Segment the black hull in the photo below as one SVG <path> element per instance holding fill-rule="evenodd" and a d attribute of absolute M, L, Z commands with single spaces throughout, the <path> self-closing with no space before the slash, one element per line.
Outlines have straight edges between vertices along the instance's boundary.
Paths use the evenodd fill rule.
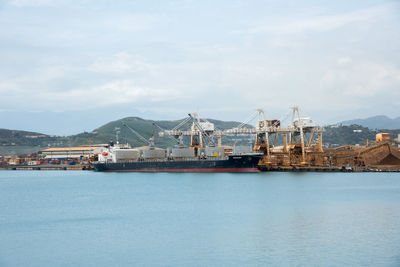
<path fill-rule="evenodd" d="M 146 161 L 116 162 L 118 163 L 92 163 L 93 166 L 96 171 L 121 172 L 259 172 L 258 163 L 261 157 L 258 155 L 239 155 L 237 156 L 229 156 L 228 158 L 220 159 L 204 159 L 182 160 Z"/>

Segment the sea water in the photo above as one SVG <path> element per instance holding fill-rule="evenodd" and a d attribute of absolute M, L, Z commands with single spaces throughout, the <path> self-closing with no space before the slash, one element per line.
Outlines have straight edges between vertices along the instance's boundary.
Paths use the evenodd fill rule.
<path fill-rule="evenodd" d="M 280 173 L 272 172 L 245 174 L 147 173 L 102 173 L 87 171 L 0 171 L 0 266 L 168 266 L 400 266 L 400 173 Z"/>

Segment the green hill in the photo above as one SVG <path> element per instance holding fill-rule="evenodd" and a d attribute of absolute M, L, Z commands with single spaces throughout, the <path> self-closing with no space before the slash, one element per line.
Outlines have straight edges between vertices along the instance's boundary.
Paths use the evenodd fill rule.
<path fill-rule="evenodd" d="M 16 146 L 14 145 L 22 146 L 47 146 L 49 145 L 56 146 L 66 141 L 66 139 L 62 137 L 52 136 L 41 133 L 25 131 L 16 130 L 0 129 L 0 146 Z"/>
<path fill-rule="evenodd" d="M 370 141 L 375 141 L 376 132 L 369 129 L 369 128 L 358 125 L 350 125 L 348 126 L 331 126 L 325 127 L 325 131 L 323 135 L 323 143 L 328 143 L 331 145 L 348 145 L 346 144 L 353 145 L 357 144 L 364 145 L 368 139 Z"/>

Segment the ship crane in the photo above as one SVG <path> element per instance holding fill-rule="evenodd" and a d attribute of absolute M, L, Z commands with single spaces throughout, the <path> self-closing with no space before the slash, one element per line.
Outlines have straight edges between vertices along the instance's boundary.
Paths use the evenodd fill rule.
<path fill-rule="evenodd" d="M 143 142 L 147 144 L 148 144 L 150 149 L 154 149 L 155 145 L 154 140 L 154 134 L 153 132 L 152 136 L 148 139 L 145 138 L 132 128 L 125 123 L 123 123 L 123 126 L 127 127 L 130 131 L 131 131 Z"/>
<path fill-rule="evenodd" d="M 200 133 L 200 146 L 202 146 L 202 140 L 201 142 L 202 137 L 205 138 L 207 138 L 209 147 L 210 146 L 215 146 L 215 143 L 212 137 L 213 136 L 209 133 L 214 131 L 208 131 L 204 130 L 202 126 L 200 124 L 199 119 L 197 114 L 193 114 L 195 115 L 195 117 L 191 114 L 189 112 L 189 116 L 193 121 L 194 125 L 192 127 L 193 132 L 195 132 L 195 130 L 198 130 Z M 196 116 L 198 118 L 195 118 Z"/>
<path fill-rule="evenodd" d="M 183 139 L 183 135 L 181 134 L 176 137 L 169 134 L 167 130 L 163 128 L 154 122 L 153 121 L 153 125 L 160 129 L 160 136 L 163 136 L 164 133 L 167 133 L 167 136 L 172 140 L 175 142 L 177 142 L 177 146 L 180 148 L 183 148 L 184 146 Z"/>

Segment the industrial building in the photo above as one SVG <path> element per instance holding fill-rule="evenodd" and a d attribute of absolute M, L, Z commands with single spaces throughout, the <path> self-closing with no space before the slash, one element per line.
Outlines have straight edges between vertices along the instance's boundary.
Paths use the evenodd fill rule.
<path fill-rule="evenodd" d="M 377 134 L 376 135 L 376 142 L 378 142 L 389 141 L 391 138 L 390 133 L 379 133 Z"/>
<path fill-rule="evenodd" d="M 52 160 L 55 159 L 61 160 L 72 159 L 76 159 L 85 160 L 100 153 L 101 153 L 103 147 L 109 146 L 106 144 L 97 144 L 99 145 L 94 145 L 74 147 L 60 147 L 50 148 L 42 150 L 39 152 L 42 156 L 43 158 Z"/>

